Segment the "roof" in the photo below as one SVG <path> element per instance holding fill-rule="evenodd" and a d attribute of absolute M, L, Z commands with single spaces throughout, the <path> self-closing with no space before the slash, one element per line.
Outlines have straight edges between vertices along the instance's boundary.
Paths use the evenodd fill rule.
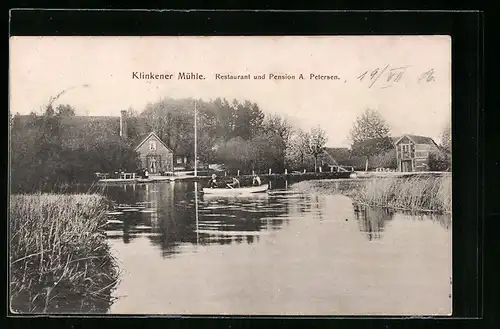
<path fill-rule="evenodd" d="M 325 153 L 320 156 L 321 160 L 328 163 L 332 163 L 336 162 L 340 164 L 339 162 L 342 162 L 350 158 L 350 152 L 348 148 L 325 148 Z"/>
<path fill-rule="evenodd" d="M 138 141 L 141 141 L 140 142 L 136 144 L 133 144 L 134 149 L 136 150 L 141 146 L 152 136 L 153 136 L 166 148 L 171 152 L 173 153 L 173 152 L 161 139 L 156 133 L 152 132 L 149 133 L 144 135 L 146 136 L 144 137 L 143 138 L 144 134 L 136 139 L 135 143 Z M 142 140 L 139 138 L 143 137 Z"/>
<path fill-rule="evenodd" d="M 79 147 L 89 145 L 97 139 L 113 141 L 120 137 L 120 116 L 61 116 L 61 135 L 68 147 Z M 135 117 L 127 117 L 129 141 L 136 145 L 144 140 L 150 133 L 144 133 L 146 128 L 142 119 Z M 34 117 L 31 115 L 19 115 L 17 117 L 22 127 L 29 129 L 28 122 Z"/>
<path fill-rule="evenodd" d="M 397 139 L 394 143 L 397 144 L 402 138 L 407 137 L 416 144 L 422 144 L 437 145 L 431 137 L 417 135 L 405 134 Z"/>

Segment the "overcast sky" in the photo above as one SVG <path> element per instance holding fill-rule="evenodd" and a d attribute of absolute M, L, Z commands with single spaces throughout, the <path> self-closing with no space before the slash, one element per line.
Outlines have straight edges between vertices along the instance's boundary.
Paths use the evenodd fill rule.
<path fill-rule="evenodd" d="M 305 130 L 320 124 L 327 132 L 329 137 L 328 146 L 349 146 L 348 133 L 358 115 L 368 108 L 378 110 L 389 124 L 394 136 L 406 133 L 430 136 L 438 142 L 440 133 L 451 117 L 451 40 L 445 36 L 363 36 L 344 37 L 18 37 L 10 38 L 10 109 L 12 113 L 27 114 L 32 111 L 39 111 L 49 98 L 70 87 L 76 87 L 63 95 L 55 104 L 69 104 L 75 107 L 78 115 L 119 115 L 120 110 L 131 108 L 141 111 L 148 102 L 154 102 L 165 96 L 176 98 L 191 97 L 207 99 L 221 97 L 257 102 L 263 111 L 286 115 Z M 215 73 L 226 74 L 266 74 L 273 73 L 304 74 L 304 80 L 214 80 Z M 175 80 L 132 80 L 132 72 L 172 73 Z M 197 72 L 205 75 L 206 80 L 176 80 L 178 72 Z M 308 80 L 311 74 L 337 75 L 341 80 Z M 394 80 L 399 72 L 403 72 L 398 82 L 387 83 L 389 76 Z M 433 69 L 432 78 L 428 83 L 425 73 Z M 371 80 L 369 74 L 378 68 L 380 74 L 375 74 Z M 362 81 L 357 78 L 368 69 L 368 73 Z M 405 70 L 391 70 L 406 66 Z"/>

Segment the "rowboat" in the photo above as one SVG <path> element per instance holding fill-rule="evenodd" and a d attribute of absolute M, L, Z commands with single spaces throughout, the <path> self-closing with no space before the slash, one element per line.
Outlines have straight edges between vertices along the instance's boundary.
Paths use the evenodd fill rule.
<path fill-rule="evenodd" d="M 232 188 L 227 187 L 225 188 L 202 188 L 203 194 L 210 195 L 230 196 L 239 195 L 244 195 L 256 193 L 262 193 L 268 190 L 268 184 L 262 184 L 264 185 L 248 187 Z"/>

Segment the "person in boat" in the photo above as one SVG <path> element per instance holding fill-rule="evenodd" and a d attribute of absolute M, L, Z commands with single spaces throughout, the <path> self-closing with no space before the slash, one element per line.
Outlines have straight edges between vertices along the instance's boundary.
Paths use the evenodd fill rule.
<path fill-rule="evenodd" d="M 260 186 L 261 184 L 261 180 L 259 176 L 258 175 L 254 175 L 253 178 L 252 185 L 255 186 Z"/>
<path fill-rule="evenodd" d="M 237 178 L 233 177 L 231 183 L 227 183 L 227 186 L 230 188 L 240 188 L 241 186 L 240 182 Z"/>
<path fill-rule="evenodd" d="M 212 188 L 216 188 L 218 187 L 217 180 L 217 176 L 216 174 L 212 174 L 211 178 L 208 183 L 208 187 Z"/>

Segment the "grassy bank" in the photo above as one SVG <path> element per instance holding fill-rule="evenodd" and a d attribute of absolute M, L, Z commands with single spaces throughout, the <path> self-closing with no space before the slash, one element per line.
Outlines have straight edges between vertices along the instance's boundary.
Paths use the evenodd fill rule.
<path fill-rule="evenodd" d="M 451 197 L 452 193 L 451 182 L 451 175 L 445 175 L 441 176 L 435 175 L 425 175 L 421 176 L 415 176 L 392 178 L 383 178 L 369 179 L 355 192 L 354 197 L 357 201 L 371 205 L 384 206 L 402 210 L 421 211 L 451 212 Z"/>
<path fill-rule="evenodd" d="M 11 309 L 16 312 L 24 313 L 99 312 L 110 306 L 110 291 L 118 277 L 117 268 L 108 248 L 106 239 L 100 228 L 106 223 L 106 213 L 107 205 L 104 197 L 94 194 L 37 194 L 25 195 L 21 194 L 10 196 L 10 260 L 11 268 L 10 277 Z"/>
<path fill-rule="evenodd" d="M 339 193 L 347 195 L 357 202 L 369 205 L 376 206 L 388 207 L 400 210 L 415 211 L 427 211 L 447 213 L 451 213 L 451 196 L 452 190 L 450 174 L 423 174 L 410 176 L 374 178 L 351 180 L 337 180 L 306 182 L 299 183 L 298 188 L 303 190 L 308 188 L 316 191 L 328 193 Z"/>

